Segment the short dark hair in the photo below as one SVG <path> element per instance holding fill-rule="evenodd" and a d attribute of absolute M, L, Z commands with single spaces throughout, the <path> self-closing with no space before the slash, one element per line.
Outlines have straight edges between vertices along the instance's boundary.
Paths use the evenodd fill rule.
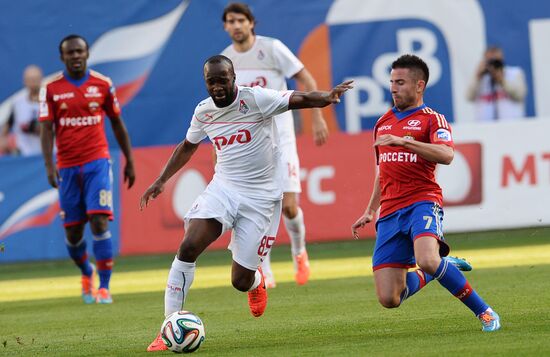
<path fill-rule="evenodd" d="M 225 62 L 226 63 L 233 69 L 233 64 L 231 60 L 227 57 L 223 55 L 215 55 L 210 57 L 205 61 L 204 66 L 205 66 L 208 64 L 217 64 Z"/>
<path fill-rule="evenodd" d="M 74 39 L 79 39 L 83 40 L 86 46 L 86 50 L 89 50 L 89 46 L 87 40 L 83 37 L 79 35 L 75 34 L 70 34 L 62 39 L 59 44 L 59 51 L 61 55 L 62 53 L 62 46 L 64 42 Z"/>
<path fill-rule="evenodd" d="M 227 19 L 227 14 L 230 13 L 236 13 L 244 15 L 251 23 L 256 24 L 256 21 L 254 16 L 251 10 L 248 5 L 244 3 L 235 2 L 227 5 L 224 9 L 222 16 L 222 21 L 225 23 Z M 254 29 L 252 31 L 254 34 Z"/>
<path fill-rule="evenodd" d="M 406 54 L 401 56 L 396 60 L 392 63 L 391 67 L 392 69 L 401 68 L 406 68 L 411 70 L 415 72 L 420 75 L 420 79 L 424 80 L 427 86 L 429 78 L 429 70 L 427 64 L 419 57 L 415 55 L 410 54 Z"/>

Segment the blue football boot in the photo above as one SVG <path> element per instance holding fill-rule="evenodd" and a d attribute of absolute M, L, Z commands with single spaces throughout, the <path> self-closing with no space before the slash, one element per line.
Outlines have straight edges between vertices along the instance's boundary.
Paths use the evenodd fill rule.
<path fill-rule="evenodd" d="M 456 267 L 461 271 L 471 271 L 472 267 L 470 263 L 468 263 L 465 259 L 451 256 L 446 256 L 448 257 L 443 257 L 443 259 L 454 265 Z"/>

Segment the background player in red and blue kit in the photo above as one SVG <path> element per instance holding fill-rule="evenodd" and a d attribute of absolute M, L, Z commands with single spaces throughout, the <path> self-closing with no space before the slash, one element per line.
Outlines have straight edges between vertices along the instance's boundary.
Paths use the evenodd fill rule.
<path fill-rule="evenodd" d="M 113 262 L 111 234 L 108 227 L 108 220 L 113 218 L 112 203 L 112 175 L 110 159 L 104 125 L 105 115 L 110 118 L 113 131 L 126 159 L 124 179 L 130 189 L 134 182 L 135 176 L 129 137 L 120 115 L 120 109 L 111 80 L 103 75 L 87 69 L 88 45 L 83 37 L 76 35 L 69 35 L 61 41 L 59 47 L 61 58 L 65 65 L 66 70 L 47 83 L 40 91 L 41 144 L 49 182 L 52 187 L 58 188 L 61 208 L 61 214 L 66 234 L 66 242 L 69 254 L 82 273 L 82 295 L 85 303 L 112 303 L 109 284 Z M 94 280 L 95 267 L 89 261 L 83 235 L 85 224 L 89 220 L 93 238 L 93 247 L 100 284 L 96 295 Z M 57 149 L 57 169 L 52 157 L 54 135 Z"/>
<path fill-rule="evenodd" d="M 377 222 L 377 237 L 373 257 L 373 268 L 376 288 L 379 301 L 384 307 L 395 308 L 435 278 L 450 292 L 464 303 L 482 321 L 482 331 L 494 331 L 500 328 L 500 318 L 472 288 L 460 270 L 471 270 L 469 264 L 460 259 L 446 256 L 449 252 L 449 246 L 444 242 L 442 230 L 442 192 L 434 177 L 436 164 L 450 164 L 454 156 L 454 147 L 450 126 L 442 115 L 423 104 L 423 96 L 429 77 L 428 67 L 422 59 L 413 55 L 403 55 L 392 63 L 390 87 L 395 106 L 379 119 L 374 129 L 376 157 L 379 167 L 370 201 L 365 212 L 352 226 L 353 236 L 358 237 L 357 229 L 372 221 L 379 207 L 380 216 Z M 417 264 L 420 268 L 412 273 L 407 270 Z"/>

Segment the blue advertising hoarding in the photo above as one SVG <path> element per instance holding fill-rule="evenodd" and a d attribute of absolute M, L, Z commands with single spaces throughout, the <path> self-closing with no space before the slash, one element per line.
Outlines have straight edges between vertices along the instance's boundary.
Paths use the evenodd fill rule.
<path fill-rule="evenodd" d="M 550 3 L 537 1 L 443 0 L 350 0 L 330 1 L 255 0 L 249 2 L 258 22 L 256 28 L 258 34 L 279 38 L 309 66 L 317 61 L 327 64 L 311 70 L 319 82 L 329 86 L 350 78 L 355 80 L 356 89 L 346 94 L 341 105 L 335 107 L 332 119 L 338 131 L 353 133 L 371 129 L 377 119 L 390 105 L 388 65 L 401 53 L 413 52 L 424 58 L 430 67 L 431 73 L 426 102 L 455 123 L 473 121 L 473 107 L 465 98 L 465 91 L 487 45 L 496 44 L 503 48 L 507 63 L 522 67 L 525 73 L 528 87 L 526 116 L 550 116 L 550 101 L 544 84 L 550 80 L 550 47 L 546 44 L 550 34 Z M 89 66 L 113 79 L 123 110 L 123 114 L 133 145 L 139 147 L 176 144 L 185 136 L 195 105 L 207 96 L 202 77 L 202 67 L 205 59 L 222 51 L 231 41 L 224 31 L 221 16 L 226 1 L 173 0 L 155 1 L 143 0 L 78 2 L 78 6 L 64 0 L 37 0 L 30 2 L 3 2 L 0 23 L 0 74 L 0 124 L 4 123 L 11 107 L 10 100 L 21 88 L 21 73 L 28 64 L 38 64 L 47 77 L 63 69 L 58 50 L 59 40 L 74 32 L 85 37 L 90 45 Z M 41 158 L 2 158 L 0 165 L 0 262 L 66 257 L 62 227 L 57 212 L 56 192 L 48 187 Z M 119 153 L 114 153 L 115 190 L 119 190 Z M 118 248 L 119 226 L 116 220 L 111 227 Z M 117 144 L 107 124 L 110 144 Z M 115 211 L 119 208 L 118 194 L 115 193 Z"/>

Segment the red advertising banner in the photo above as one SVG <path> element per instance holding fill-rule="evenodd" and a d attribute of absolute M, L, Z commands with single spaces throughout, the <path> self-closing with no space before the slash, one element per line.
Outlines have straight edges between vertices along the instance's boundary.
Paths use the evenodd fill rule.
<path fill-rule="evenodd" d="M 306 228 L 307 242 L 343 240 L 352 239 L 350 225 L 363 213 L 371 194 L 376 166 L 371 132 L 365 132 L 356 135 L 333 133 L 325 146 L 315 146 L 311 137 L 299 137 L 297 142 L 301 163 L 302 192 L 300 196 L 300 205 L 303 209 Z M 156 178 L 172 152 L 174 147 L 144 148 L 136 149 L 134 153 L 138 181 L 132 190 L 121 190 L 121 254 L 134 254 L 176 252 L 184 233 L 183 217 L 196 198 L 206 187 L 214 172 L 214 168 L 211 145 L 205 144 L 200 146 L 190 162 L 168 182 L 164 192 L 143 211 L 139 211 L 139 197 Z M 481 145 L 477 143 L 462 143 L 456 145 L 455 162 L 450 166 L 441 166 L 441 179 L 447 199 L 445 207 L 479 204 L 482 200 L 481 189 L 482 178 Z M 212 249 L 226 248 L 229 242 L 229 233 L 210 245 Z M 284 226 L 281 221 L 276 243 L 280 244 L 289 242 Z M 370 224 L 362 232 L 362 237 L 375 237 L 374 224 Z"/>
<path fill-rule="evenodd" d="M 297 142 L 301 163 L 302 193 L 300 197 L 300 204 L 304 213 L 308 242 L 351 239 L 351 225 L 364 211 L 371 193 L 374 176 L 375 165 L 371 133 L 363 133 L 356 135 L 333 133 L 326 145 L 319 147 L 315 146 L 311 137 L 299 137 Z M 211 146 L 205 143 L 197 151 L 189 163 L 169 181 L 164 192 L 143 211 L 139 211 L 139 197 L 156 178 L 173 150 L 173 147 L 142 148 L 134 150 L 134 157 L 138 179 L 133 190 L 121 190 L 121 254 L 135 254 L 175 252 L 184 234 L 183 217 L 196 197 L 202 192 L 212 177 L 214 169 Z M 229 236 L 225 235 L 212 244 L 211 248 L 218 249 L 227 247 Z M 281 221 L 277 243 L 288 243 L 288 237 Z M 374 225 L 369 225 L 362 235 L 370 237 L 374 237 Z"/>

